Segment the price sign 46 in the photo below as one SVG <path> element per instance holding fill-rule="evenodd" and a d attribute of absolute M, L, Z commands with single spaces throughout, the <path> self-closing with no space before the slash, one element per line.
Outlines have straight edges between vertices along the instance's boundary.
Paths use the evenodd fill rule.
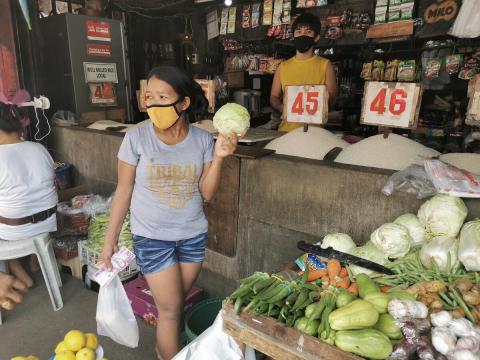
<path fill-rule="evenodd" d="M 310 86 L 287 86 L 285 90 L 284 101 L 284 116 L 288 122 L 297 122 L 319 124 L 323 124 L 327 121 L 328 107 L 328 92 L 325 86 L 321 85 Z"/>
<path fill-rule="evenodd" d="M 362 112 L 362 123 L 364 124 L 403 128 L 411 128 L 415 127 L 418 116 L 418 109 L 420 104 L 421 92 L 419 84 L 409 83 L 396 83 L 368 82 L 365 86 L 365 91 L 364 102 Z"/>

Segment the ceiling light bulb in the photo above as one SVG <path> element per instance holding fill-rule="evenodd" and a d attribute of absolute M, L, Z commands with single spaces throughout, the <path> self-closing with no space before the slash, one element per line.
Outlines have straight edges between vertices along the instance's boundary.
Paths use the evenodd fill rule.
<path fill-rule="evenodd" d="M 224 2 L 225 6 L 231 6 L 232 4 L 232 0 L 225 0 Z"/>

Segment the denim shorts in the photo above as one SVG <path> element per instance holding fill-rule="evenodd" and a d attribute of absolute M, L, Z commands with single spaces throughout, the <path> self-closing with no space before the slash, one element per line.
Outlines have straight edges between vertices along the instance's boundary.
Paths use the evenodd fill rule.
<path fill-rule="evenodd" d="M 167 241 L 152 239 L 140 236 L 133 235 L 133 245 L 137 263 L 144 275 L 159 272 L 177 263 L 198 263 L 203 262 L 205 255 L 205 248 L 207 237 L 207 232 L 192 238 L 178 241 Z"/>

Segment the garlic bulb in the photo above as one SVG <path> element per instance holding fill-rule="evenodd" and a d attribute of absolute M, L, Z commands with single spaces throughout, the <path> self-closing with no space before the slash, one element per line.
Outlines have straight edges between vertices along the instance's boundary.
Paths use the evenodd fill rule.
<path fill-rule="evenodd" d="M 453 319 L 450 313 L 446 311 L 440 311 L 440 312 L 432 314 L 431 317 L 431 322 L 433 326 L 438 327 L 448 327 Z"/>

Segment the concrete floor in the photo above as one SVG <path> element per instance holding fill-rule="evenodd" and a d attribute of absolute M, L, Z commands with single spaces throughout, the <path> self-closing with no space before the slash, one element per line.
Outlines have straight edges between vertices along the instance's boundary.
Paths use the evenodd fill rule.
<path fill-rule="evenodd" d="M 23 303 L 19 305 L 11 312 L 2 312 L 3 325 L 0 325 L 0 360 L 7 360 L 16 355 L 36 355 L 42 360 L 46 360 L 51 356 L 56 345 L 63 337 L 65 333 L 72 329 L 96 333 L 96 323 L 95 319 L 97 295 L 95 292 L 85 289 L 83 283 L 66 274 L 62 274 L 63 285 L 62 292 L 64 308 L 54 313 L 42 276 L 36 276 L 36 286 L 27 294 Z M 132 349 L 117 344 L 108 338 L 100 337 L 99 340 L 105 351 L 105 356 L 110 360 L 122 360 L 139 359 L 144 360 L 157 359 L 154 352 L 155 342 L 153 328 L 137 317 L 140 333 L 140 340 L 138 348 Z"/>

